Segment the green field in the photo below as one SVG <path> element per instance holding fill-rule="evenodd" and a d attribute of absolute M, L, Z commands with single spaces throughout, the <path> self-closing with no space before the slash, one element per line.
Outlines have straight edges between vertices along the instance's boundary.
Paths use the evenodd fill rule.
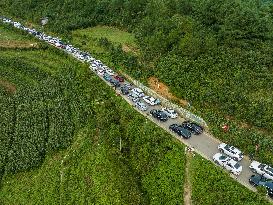
<path fill-rule="evenodd" d="M 268 202 L 266 203 L 261 196 L 253 195 L 252 191 L 246 189 L 243 185 L 239 184 L 230 178 L 228 174 L 219 167 L 215 167 L 213 163 L 203 159 L 199 155 L 195 155 L 195 157 L 192 157 L 190 164 L 190 174 L 192 185 L 192 198 L 193 204 L 204 205 L 220 205 L 218 204 L 227 205 L 234 204 L 238 205 L 263 204 L 271 204 Z"/>
<path fill-rule="evenodd" d="M 126 52 L 128 52 L 136 54 L 138 51 L 137 45 L 136 44 L 136 40 L 133 35 L 127 32 L 114 27 L 104 26 L 95 26 L 97 27 L 76 30 L 72 32 L 72 43 L 81 47 L 86 50 L 88 50 L 92 53 L 104 53 L 108 51 L 99 44 L 99 40 L 105 38 L 107 39 L 116 46 L 121 45 L 123 50 Z"/>
<path fill-rule="evenodd" d="M 0 88 L 1 122 L 0 167 L 1 181 L 0 204 L 72 204 L 76 203 L 99 204 L 157 204 L 159 200 L 179 204 L 183 199 L 182 186 L 183 188 L 184 147 L 164 131 L 158 128 L 135 111 L 124 101 L 115 95 L 115 92 L 90 71 L 87 65 L 79 63 L 72 58 L 54 48 L 43 45 L 40 49 L 26 49 L 22 50 L 12 49 L 0 51 L 0 80 L 5 82 L 5 87 L 1 84 Z M 6 86 L 15 86 L 15 92 L 10 92 Z M 122 139 L 122 150 L 118 144 Z"/>
<path fill-rule="evenodd" d="M 1 24 L 0 25 L 0 48 L 34 48 L 38 46 L 37 40 L 33 39 L 29 39 L 31 38 L 25 35 L 22 35 L 16 32 L 14 32 L 14 29 L 8 28 L 10 29 L 5 29 L 6 25 L 5 26 Z"/>
<path fill-rule="evenodd" d="M 1 119 L 0 124 L 2 131 L 0 149 L 1 188 L 0 199 L 0 204 L 153 204 L 181 204 L 183 200 L 183 191 L 185 163 L 184 146 L 133 109 L 123 100 L 115 95 L 115 92 L 90 71 L 87 65 L 79 63 L 72 58 L 54 48 L 43 45 L 41 49 L 8 50 L 0 51 L 0 63 L 1 79 L 16 87 L 16 92 L 9 92 L 5 86 L 0 86 Z M 219 200 L 224 204 L 225 200 L 240 204 L 243 199 L 250 204 L 268 204 L 265 200 L 256 194 L 249 191 L 234 181 L 212 164 L 196 156 L 192 162 L 191 174 L 193 190 L 192 196 L 193 204 L 206 204 Z M 222 183 L 226 185 L 220 189 Z M 220 183 L 214 182 L 221 179 Z"/>

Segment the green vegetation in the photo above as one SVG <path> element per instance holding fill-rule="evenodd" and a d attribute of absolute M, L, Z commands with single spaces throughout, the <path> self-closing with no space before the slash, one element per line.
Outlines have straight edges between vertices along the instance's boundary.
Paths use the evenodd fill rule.
<path fill-rule="evenodd" d="M 131 47 L 136 47 L 135 40 L 134 36 L 129 33 L 125 31 L 123 31 L 117 28 L 106 26 L 96 26 L 96 27 L 85 29 L 81 29 L 74 31 L 73 32 L 73 36 L 84 39 L 87 39 L 86 43 L 89 44 L 89 43 L 93 43 L 93 41 L 101 38 L 106 38 L 113 43 L 118 44 L 127 45 Z"/>
<path fill-rule="evenodd" d="M 211 205 L 216 205 L 221 204 L 225 205 L 234 204 L 242 205 L 249 204 L 253 205 L 270 204 L 270 203 L 263 199 L 264 193 L 261 195 L 253 194 L 253 192 L 249 190 L 246 190 L 244 186 L 233 180 L 231 180 L 229 175 L 218 167 L 217 167 L 212 163 L 202 158 L 198 155 L 194 156 L 191 161 L 190 171 L 192 186 L 192 196 L 193 204 L 204 205 L 210 204 Z"/>
<path fill-rule="evenodd" d="M 17 29 L 12 28 L 9 26 L 0 24 L 0 49 L 6 49 L 13 48 L 11 49 L 18 48 L 33 48 L 37 47 L 38 42 L 34 39 L 31 39 L 29 36 L 25 35 L 19 35 L 21 34 L 17 31 L 18 32 L 13 32 Z"/>
<path fill-rule="evenodd" d="M 160 201 L 175 203 L 181 203 L 183 196 L 182 190 L 184 178 L 184 146 L 175 140 L 168 134 L 143 117 L 123 100 L 115 95 L 114 91 L 90 71 L 87 65 L 79 63 L 59 50 L 42 44 L 41 48 L 20 50 L 16 49 L 1 50 L 0 60 L 1 82 L 0 91 L 1 119 L 0 168 L 1 179 L 0 204 L 71 204 L 75 203 L 100 204 L 156 204 Z M 13 92 L 7 87 L 13 87 Z M 122 147 L 120 151 L 120 139 Z"/>
<path fill-rule="evenodd" d="M 76 62 L 57 50 L 42 45 L 40 49 L 28 49 L 22 50 L 5 49 L 1 51 L 0 64 L 1 80 L 5 82 L 0 84 L 0 106 L 6 109 L 0 110 L 1 122 L 0 165 L 2 181 L 0 203 L 8 204 L 32 201 L 37 204 L 54 203 L 74 203 L 78 201 L 85 203 L 112 204 L 152 203 L 157 204 L 162 201 L 167 203 L 176 204 L 183 200 L 182 193 L 184 165 L 183 147 L 167 137 L 165 132 L 158 130 L 149 122 L 132 110 L 96 77 L 90 74 L 87 67 Z M 109 1 L 76 2 L 71 0 L 50 2 L 46 4 L 42 1 L 19 1 L 2 0 L 0 4 L 0 10 L 2 14 L 38 24 L 42 16 L 49 16 L 49 24 L 45 27 L 46 31 L 58 32 L 84 49 L 94 51 L 94 55 L 118 69 L 123 69 L 135 77 L 144 81 L 150 76 L 155 76 L 167 84 L 177 96 L 187 100 L 193 105 L 191 109 L 207 121 L 214 135 L 223 140 L 239 147 L 247 154 L 254 152 L 256 143 L 260 145 L 255 157 L 267 163 L 272 162 L 272 138 L 270 134 L 273 128 L 271 119 L 272 115 L 271 75 L 272 31 L 272 4 L 259 1 L 211 0 L 179 1 Z M 220 200 L 224 205 L 227 200 L 237 204 L 244 199 L 250 204 L 267 204 L 261 198 L 229 179 L 220 171 L 212 171 L 208 177 L 208 170 L 214 170 L 208 162 L 197 160 L 198 176 L 194 178 L 194 189 L 193 198 L 196 204 L 208 204 Z M 120 43 L 129 42 L 134 38 L 124 37 L 124 31 L 120 38 L 102 35 L 99 39 L 94 39 L 82 30 L 71 33 L 71 30 L 86 28 L 98 25 L 116 26 L 132 32 L 136 38 L 134 42 L 140 50 L 139 56 L 124 52 Z M 220 128 L 223 123 L 231 124 L 231 132 L 223 133 Z M 90 33 L 97 34 L 102 34 L 101 27 L 95 27 Z M 11 94 L 7 88 L 16 85 L 16 94 Z M 119 141 L 121 136 L 123 149 L 119 152 Z M 220 179 L 226 180 L 223 184 L 215 183 Z M 246 122 L 247 126 L 242 126 L 241 122 Z M 40 169 L 32 169 L 41 165 Z"/>
<path fill-rule="evenodd" d="M 213 0 L 153 1 L 141 0 L 128 2 L 107 0 L 103 1 L 82 2 L 75 3 L 71 0 L 54 2 L 44 4 L 41 0 L 33 2 L 3 0 L 0 4 L 2 13 L 38 24 L 42 16 L 49 16 L 49 22 L 45 30 L 60 33 L 86 50 L 90 45 L 90 51 L 116 68 L 121 68 L 138 79 L 144 81 L 151 76 L 155 76 L 168 85 L 173 93 L 179 97 L 188 101 L 192 105 L 191 110 L 206 120 L 213 134 L 223 140 L 238 146 L 247 154 L 254 153 L 255 145 L 260 144 L 260 149 L 255 155 L 258 160 L 268 163 L 272 163 L 272 150 L 268 148 L 273 143 L 272 136 L 273 125 L 271 118 L 273 114 L 272 83 L 272 64 L 271 60 L 273 33 L 273 3 L 268 1 L 223 0 L 219 1 Z M 139 52 L 137 56 L 123 52 L 122 46 L 118 46 L 116 42 L 124 42 L 128 37 L 123 36 L 118 40 L 117 34 L 115 37 L 102 35 L 102 39 L 98 39 L 98 43 L 89 43 L 88 31 L 85 39 L 81 30 L 81 35 L 72 37 L 71 30 L 93 27 L 99 25 L 115 26 L 134 33 Z M 230 123 L 233 129 L 227 134 L 221 132 L 222 123 Z M 98 32 L 92 31 L 92 35 L 103 34 L 99 26 Z M 100 54 L 107 49 L 109 54 Z M 240 133 L 246 133 L 254 137 L 249 137 Z"/>

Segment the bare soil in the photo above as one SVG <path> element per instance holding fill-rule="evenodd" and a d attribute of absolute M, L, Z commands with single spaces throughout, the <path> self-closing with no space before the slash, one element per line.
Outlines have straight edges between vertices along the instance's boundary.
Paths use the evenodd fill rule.
<path fill-rule="evenodd" d="M 125 44 L 122 45 L 122 50 L 127 53 L 133 53 L 134 55 L 138 55 L 138 49 L 135 48 L 127 45 Z"/>
<path fill-rule="evenodd" d="M 5 48 L 38 48 L 38 44 L 36 43 L 29 42 L 25 41 L 16 41 L 12 40 L 14 41 L 1 41 L 0 43 L 0 47 Z"/>
<path fill-rule="evenodd" d="M 184 191 L 184 205 L 190 205 L 192 204 L 191 197 L 192 191 L 190 179 L 190 162 L 192 158 L 192 154 L 188 152 L 186 154 L 186 161 L 185 174 Z"/>
<path fill-rule="evenodd" d="M 155 91 L 159 94 L 166 98 L 170 100 L 175 100 L 179 102 L 179 104 L 183 106 L 183 107 L 187 107 L 189 103 L 186 100 L 177 98 L 177 97 L 172 94 L 169 89 L 168 86 L 161 82 L 155 77 L 150 77 L 148 80 L 149 87 Z"/>
<path fill-rule="evenodd" d="M 8 93 L 13 94 L 16 92 L 16 86 L 13 84 L 7 81 L 2 79 L 2 81 L 0 78 L 0 86 L 2 86 Z"/>

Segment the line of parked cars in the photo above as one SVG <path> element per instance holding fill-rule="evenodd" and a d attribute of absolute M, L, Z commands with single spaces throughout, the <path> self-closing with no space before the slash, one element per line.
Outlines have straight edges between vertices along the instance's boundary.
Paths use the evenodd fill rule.
<path fill-rule="evenodd" d="M 118 88 L 123 95 L 127 95 L 132 101 L 135 107 L 142 111 L 147 111 L 150 105 L 151 106 L 159 105 L 161 103 L 160 99 L 145 95 L 143 90 L 134 86 L 125 80 L 123 76 L 117 74 L 111 69 L 100 61 L 93 58 L 90 54 L 63 42 L 61 39 L 47 35 L 34 29 L 27 28 L 20 23 L 5 17 L 0 17 L 4 23 L 10 24 L 17 28 L 25 31 L 39 39 L 67 52 L 79 60 L 90 64 L 90 69 L 106 81 L 113 85 L 113 87 Z M 243 153 L 235 147 L 222 143 L 218 146 L 219 152 L 213 156 L 213 161 L 217 164 L 225 168 L 233 174 L 238 175 L 242 172 L 242 167 L 238 162 L 243 159 Z M 250 166 L 250 169 L 257 174 L 250 177 L 249 182 L 254 186 L 262 186 L 266 187 L 269 196 L 273 197 L 273 168 L 268 165 L 253 161 Z M 203 131 L 203 127 L 194 122 L 185 121 L 181 124 L 171 124 L 169 127 L 170 130 L 180 136 L 186 139 L 190 138 L 192 134 L 197 135 L 201 134 Z M 161 109 L 152 109 L 149 114 L 155 118 L 162 122 L 166 122 L 169 118 L 174 119 L 178 117 L 177 112 L 173 109 L 164 107 Z"/>
<path fill-rule="evenodd" d="M 237 148 L 233 146 L 229 145 L 225 143 L 222 143 L 218 145 L 218 147 L 219 153 L 216 153 L 213 157 L 213 161 L 217 164 L 221 166 L 235 175 L 239 175 L 242 171 L 242 167 L 239 163 L 243 158 L 243 153 Z M 252 162 L 249 167 L 252 172 L 256 173 L 256 175 L 252 175 L 249 179 L 249 183 L 254 186 L 262 186 L 266 188 L 268 196 L 272 197 L 273 199 L 273 168 L 268 165 L 260 163 L 256 161 L 252 161 Z"/>

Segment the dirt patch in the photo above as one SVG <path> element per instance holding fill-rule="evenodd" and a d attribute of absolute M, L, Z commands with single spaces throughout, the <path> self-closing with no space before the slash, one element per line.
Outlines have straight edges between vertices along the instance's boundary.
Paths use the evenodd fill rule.
<path fill-rule="evenodd" d="M 168 86 L 161 82 L 155 77 L 150 77 L 148 80 L 148 84 L 150 88 L 157 92 L 157 93 L 170 100 L 175 100 L 179 102 L 179 104 L 183 106 L 183 107 L 187 107 L 189 104 L 189 102 L 183 99 L 180 99 L 173 95 L 169 90 Z"/>
<path fill-rule="evenodd" d="M 185 174 L 184 191 L 184 205 L 191 205 L 192 203 L 191 197 L 192 193 L 192 191 L 190 179 L 190 163 L 192 159 L 193 156 L 191 152 L 186 151 L 186 161 Z"/>
<path fill-rule="evenodd" d="M 14 41 L 1 41 L 0 43 L 0 47 L 5 48 L 37 48 L 39 47 L 37 43 L 34 43 L 26 41 L 16 41 L 12 40 Z"/>
<path fill-rule="evenodd" d="M 134 55 L 138 55 L 139 53 L 138 49 L 135 48 L 131 46 L 125 45 L 127 44 L 123 44 L 122 46 L 122 50 L 127 53 L 133 53 Z"/>
<path fill-rule="evenodd" d="M 0 80 L 0 86 L 2 86 L 8 93 L 13 94 L 16 92 L 16 86 L 13 84 L 5 80 Z"/>

